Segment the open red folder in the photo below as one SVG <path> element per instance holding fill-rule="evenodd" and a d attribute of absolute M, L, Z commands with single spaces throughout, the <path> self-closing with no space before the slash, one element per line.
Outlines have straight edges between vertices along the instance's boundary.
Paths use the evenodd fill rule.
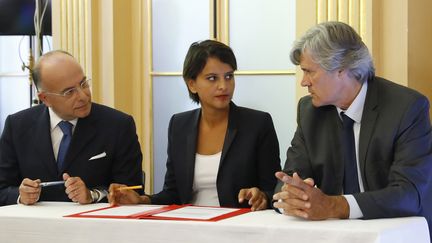
<path fill-rule="evenodd" d="M 181 205 L 171 205 L 167 206 L 155 205 L 124 205 L 122 206 L 111 206 L 64 216 L 65 217 L 99 218 L 146 219 L 173 220 L 204 221 L 216 221 L 228 218 L 249 212 L 250 212 L 250 208 L 229 208 L 205 206 Z"/>

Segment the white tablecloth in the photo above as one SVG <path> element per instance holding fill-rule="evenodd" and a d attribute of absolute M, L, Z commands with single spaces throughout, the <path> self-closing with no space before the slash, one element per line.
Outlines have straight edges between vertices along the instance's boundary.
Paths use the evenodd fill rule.
<path fill-rule="evenodd" d="M 43 202 L 32 206 L 16 205 L 0 207 L 0 243 L 26 242 L 37 243 L 48 243 L 52 242 L 59 243 L 76 242 L 101 243 L 112 242 L 117 243 L 128 242 L 144 242 L 148 243 L 161 242 L 201 242 L 205 243 L 238 242 L 252 243 L 259 242 L 270 242 L 274 243 L 285 242 L 317 242 L 366 243 L 370 242 L 379 243 L 387 242 L 392 243 L 406 242 L 421 243 L 430 243 L 428 229 L 425 218 L 420 217 L 368 220 L 342 220 L 308 221 L 278 214 L 272 210 L 253 212 L 216 222 L 174 221 L 156 220 L 121 219 L 67 218 L 62 216 L 108 206 L 104 204 L 80 205 L 73 203 Z"/>

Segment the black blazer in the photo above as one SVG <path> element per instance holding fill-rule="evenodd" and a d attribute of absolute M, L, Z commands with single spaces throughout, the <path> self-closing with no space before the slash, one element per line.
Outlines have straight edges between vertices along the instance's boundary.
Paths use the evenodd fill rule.
<path fill-rule="evenodd" d="M 135 125 L 132 117 L 108 107 L 93 103 L 90 114 L 86 117 L 78 120 L 65 161 L 64 171 L 58 171 L 52 147 L 50 131 L 50 121 L 48 108 L 44 105 L 39 105 L 14 114 L 7 117 L 3 133 L 0 140 L 0 205 L 15 204 L 19 195 L 18 187 L 24 178 L 37 179 L 44 181 L 51 181 L 62 180 L 62 173 L 66 172 L 73 176 L 80 176 L 88 188 L 108 189 L 110 183 L 116 182 L 131 185 L 142 185 L 142 156 L 135 129 Z M 70 201 L 66 195 L 64 186 L 43 187 L 40 197 L 40 201 Z M 90 160 L 90 157 L 106 152 L 106 157 Z"/>
<path fill-rule="evenodd" d="M 228 127 L 222 151 L 221 159 L 217 176 L 217 189 L 220 205 L 227 207 L 250 207 L 244 202 L 241 206 L 238 202 L 238 194 L 241 188 L 257 187 L 266 193 L 270 203 L 274 188 L 277 182 L 274 173 L 280 169 L 279 148 L 277 137 L 270 114 L 237 106 L 231 102 L 229 114 Z M 150 196 L 153 204 L 183 204 L 190 203 L 192 196 L 195 160 L 199 122 L 201 113 L 201 108 L 186 112 L 177 114 L 171 117 L 169 126 L 167 170 L 163 190 L 157 194 Z"/>
<path fill-rule="evenodd" d="M 359 142 L 359 161 L 365 192 L 353 194 L 361 209 L 365 219 L 419 215 L 426 217 L 431 228 L 432 210 L 432 147 L 431 126 L 429 116 L 429 103 L 427 98 L 415 91 L 377 77 L 368 81 L 368 88 L 361 123 Z M 298 126 L 292 144 L 288 151 L 284 170 L 289 173 L 298 172 L 300 176 L 304 178 L 311 177 L 324 193 L 332 195 L 341 195 L 343 186 L 343 163 L 339 138 L 339 133 L 341 129 L 341 122 L 334 106 L 314 107 L 311 102 L 311 97 L 307 96 L 301 99 L 298 106 Z"/>

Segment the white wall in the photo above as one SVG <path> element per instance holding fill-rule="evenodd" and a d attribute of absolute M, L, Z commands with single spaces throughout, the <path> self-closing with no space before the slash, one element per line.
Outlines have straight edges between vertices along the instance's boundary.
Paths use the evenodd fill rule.
<path fill-rule="evenodd" d="M 281 159 L 281 164 L 284 164 L 286 151 L 296 128 L 296 115 L 295 76 L 287 72 L 295 69 L 289 60 L 289 52 L 295 37 L 295 0 L 230 0 L 228 8 L 229 44 L 232 48 L 237 58 L 239 72 L 236 76 L 236 88 L 233 100 L 237 105 L 267 111 L 272 115 L 280 145 Z M 159 74 L 153 77 L 154 163 L 154 192 L 158 192 L 162 189 L 166 168 L 167 132 L 169 119 L 173 114 L 198 107 L 189 99 L 187 89 L 181 76 L 182 66 L 185 55 L 192 42 L 210 38 L 210 1 L 196 0 L 152 0 L 153 27 L 153 71 Z"/>
<path fill-rule="evenodd" d="M 30 82 L 28 76 L 28 69 L 22 70 L 22 64 L 29 65 L 29 36 L 0 36 L 0 133 L 3 129 L 5 120 L 7 116 L 21 110 L 31 107 L 30 94 Z M 52 38 L 46 35 L 43 39 L 43 46 L 45 46 L 45 52 L 51 49 Z"/>

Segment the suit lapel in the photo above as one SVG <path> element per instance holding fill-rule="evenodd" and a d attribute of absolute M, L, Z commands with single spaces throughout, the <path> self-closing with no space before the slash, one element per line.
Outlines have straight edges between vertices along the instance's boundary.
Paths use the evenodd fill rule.
<path fill-rule="evenodd" d="M 237 106 L 232 102 L 230 104 L 230 108 L 228 122 L 228 126 L 223 146 L 220 163 L 219 167 L 220 169 L 225 160 L 226 155 L 228 152 L 232 143 L 234 140 L 237 133 L 238 128 L 237 121 L 238 121 L 237 116 L 238 115 L 236 111 L 237 110 Z"/>
<path fill-rule="evenodd" d="M 86 146 L 88 144 L 93 140 L 97 133 L 97 127 L 93 124 L 95 124 L 95 119 L 99 119 L 94 114 L 93 109 L 95 109 L 95 106 L 92 106 L 92 110 L 91 114 L 87 117 L 78 119 L 78 121 L 72 137 L 71 143 L 65 158 L 63 169 L 63 171 L 69 167 L 77 157 L 80 153 Z"/>
<path fill-rule="evenodd" d="M 362 178 L 365 178 L 365 162 L 366 156 L 370 142 L 370 140 L 374 130 L 376 121 L 378 115 L 378 111 L 376 109 L 378 105 L 378 89 L 375 83 L 375 79 L 368 82 L 368 88 L 361 122 L 361 126 L 359 140 L 359 155 L 360 169 L 362 174 Z M 363 182 L 366 190 L 367 188 L 366 181 L 364 179 Z"/>
<path fill-rule="evenodd" d="M 193 114 L 193 120 L 190 128 L 188 132 L 187 130 L 186 147 L 185 163 L 186 173 L 187 187 L 185 188 L 190 188 L 190 191 L 192 191 L 194 174 L 195 162 L 195 157 L 197 145 L 197 140 L 199 125 L 199 121 L 201 114 L 201 109 L 197 109 Z M 189 202 L 191 198 L 188 198 Z M 190 193 L 189 197 L 191 197 Z"/>
<path fill-rule="evenodd" d="M 329 116 L 330 114 L 330 124 L 337 124 L 336 128 L 334 131 L 334 125 L 332 125 L 332 128 L 329 128 L 330 133 L 335 135 L 334 143 L 338 145 L 333 147 L 333 155 L 335 159 L 332 162 L 332 166 L 331 170 L 335 173 L 335 179 L 336 183 L 333 185 L 335 188 L 331 190 L 336 190 L 335 193 L 342 193 L 343 189 L 344 166 L 344 160 L 341 140 L 342 136 L 343 125 L 337 110 L 335 106 L 331 106 Z"/>
<path fill-rule="evenodd" d="M 34 126 L 32 130 L 33 131 L 30 137 L 32 137 L 34 141 L 35 150 L 37 155 L 35 158 L 36 162 L 41 163 L 44 165 L 49 173 L 54 176 L 57 176 L 57 165 L 55 160 L 51 137 L 50 119 L 49 116 L 48 108 L 44 106 L 43 112 L 35 119 Z"/>

